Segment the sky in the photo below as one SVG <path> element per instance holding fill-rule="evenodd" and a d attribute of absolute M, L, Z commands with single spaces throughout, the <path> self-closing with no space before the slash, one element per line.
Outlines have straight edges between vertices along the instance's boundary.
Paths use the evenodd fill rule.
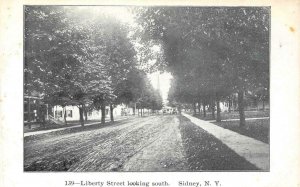
<path fill-rule="evenodd" d="M 125 23 L 127 23 L 131 25 L 134 25 L 135 23 L 133 15 L 128 9 L 128 7 L 120 6 L 79 6 L 76 8 L 81 9 L 87 9 L 90 11 L 97 13 L 103 13 L 111 16 L 116 18 Z"/>
<path fill-rule="evenodd" d="M 161 92 L 164 104 L 166 104 L 167 103 L 168 93 L 169 90 L 172 77 L 173 76 L 169 73 L 166 72 L 162 73 L 157 72 L 153 73 L 148 75 L 148 76 L 152 84 L 155 89 L 158 89 L 158 78 L 159 80 L 160 90 Z"/>

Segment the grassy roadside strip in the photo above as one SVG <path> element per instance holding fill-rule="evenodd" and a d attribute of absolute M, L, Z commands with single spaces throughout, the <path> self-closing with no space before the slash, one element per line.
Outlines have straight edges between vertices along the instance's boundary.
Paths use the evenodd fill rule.
<path fill-rule="evenodd" d="M 219 126 L 233 131 L 238 133 L 255 139 L 263 142 L 269 144 L 269 133 L 270 123 L 270 119 L 257 119 L 255 120 L 250 120 L 246 121 L 246 126 L 242 128 L 240 127 L 239 126 L 239 121 L 229 121 L 215 122 L 211 122 L 214 124 Z"/>
<path fill-rule="evenodd" d="M 24 143 L 29 143 L 32 141 L 40 140 L 42 139 L 54 137 L 61 135 L 69 134 L 74 133 L 86 131 L 90 131 L 100 129 L 109 126 L 116 126 L 121 125 L 128 121 L 127 119 L 125 120 L 113 122 L 106 122 L 104 125 L 102 124 L 101 123 L 87 126 L 70 128 L 57 131 L 50 132 L 48 133 L 40 134 L 29 136 L 24 137 Z"/>
<path fill-rule="evenodd" d="M 224 121 L 218 122 L 214 121 L 210 123 L 212 123 L 219 126 L 233 131 L 238 133 L 255 139 L 263 142 L 269 144 L 269 135 L 270 123 L 270 119 L 254 119 L 252 120 L 246 120 L 246 126 L 242 128 L 239 127 L 239 120 L 233 121 Z M 269 111 L 245 111 L 245 114 L 246 118 L 258 118 L 269 117 Z M 229 113 L 224 111 L 221 115 L 222 120 L 231 119 L 239 119 L 239 115 L 238 112 L 233 112 Z M 193 116 L 200 119 L 205 120 L 212 120 L 212 116 L 209 112 L 205 118 L 202 116 L 198 114 Z"/>
<path fill-rule="evenodd" d="M 24 127 L 24 131 L 25 133 L 28 132 L 34 132 L 44 130 L 57 129 L 62 128 L 75 126 L 80 125 L 80 123 L 77 119 L 76 121 L 71 121 L 67 123 L 67 125 L 52 124 L 46 123 L 45 127 L 42 126 L 30 129 L 26 127 L 25 129 Z M 87 120 L 89 121 L 85 121 L 85 125 L 88 124 L 93 123 L 97 123 L 95 122 L 101 123 L 101 120 Z"/>
<path fill-rule="evenodd" d="M 245 117 L 248 118 L 257 118 L 268 117 L 270 116 L 270 112 L 268 111 L 245 111 Z M 221 118 L 222 120 L 231 119 L 239 119 L 239 113 L 237 111 L 236 111 L 229 112 L 221 112 Z M 206 115 L 206 117 L 203 117 L 203 114 L 199 115 L 198 113 L 193 116 L 203 120 L 215 120 L 212 118 L 212 114 L 211 112 L 207 112 Z M 191 115 L 193 114 L 191 113 L 190 113 Z"/>
<path fill-rule="evenodd" d="M 190 171 L 213 170 L 230 170 L 235 171 L 244 170 L 258 170 L 258 168 L 237 154 L 212 135 L 208 133 L 194 124 L 188 119 L 182 116 L 179 116 L 180 122 L 180 130 L 183 142 L 183 146 L 185 150 L 188 163 L 188 167 Z"/>

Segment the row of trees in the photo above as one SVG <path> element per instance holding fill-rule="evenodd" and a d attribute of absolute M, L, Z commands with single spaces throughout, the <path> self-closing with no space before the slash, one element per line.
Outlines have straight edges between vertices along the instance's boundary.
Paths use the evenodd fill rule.
<path fill-rule="evenodd" d="M 172 103 L 198 103 L 198 106 L 202 105 L 204 113 L 207 105 L 209 105 L 214 115 L 216 106 L 217 117 L 217 121 L 221 121 L 220 108 L 220 100 L 230 99 L 234 94 L 238 94 L 238 106 L 240 117 L 240 126 L 245 126 L 244 101 L 244 95 L 249 94 L 257 98 L 265 100 L 269 97 L 269 19 L 270 8 L 257 7 L 252 8 L 216 7 L 148 7 L 146 8 L 138 8 L 136 15 L 138 21 L 141 26 L 140 33 L 141 40 L 145 42 L 154 41 L 160 44 L 164 52 L 165 60 L 161 65 L 161 67 L 171 72 L 174 78 L 172 84 L 169 94 L 169 101 Z"/>
<path fill-rule="evenodd" d="M 51 6 L 25 6 L 25 55 L 24 74 L 25 78 L 24 87 L 25 93 L 29 95 L 33 92 L 39 93 L 43 98 L 44 102 L 53 105 L 60 105 L 64 107 L 68 105 L 74 105 L 78 106 L 80 114 L 80 122 L 84 126 L 84 114 L 87 120 L 87 114 L 88 110 L 97 109 L 101 109 L 102 117 L 101 121 L 105 124 L 105 107 L 109 105 L 111 110 L 111 119 L 113 122 L 113 109 L 116 104 L 135 102 L 138 108 L 144 108 L 159 109 L 161 106 L 161 97 L 153 88 L 144 72 L 138 68 L 136 57 L 136 51 L 128 34 L 130 29 L 125 25 L 117 20 L 105 15 L 94 12 L 95 10 L 73 7 Z"/>

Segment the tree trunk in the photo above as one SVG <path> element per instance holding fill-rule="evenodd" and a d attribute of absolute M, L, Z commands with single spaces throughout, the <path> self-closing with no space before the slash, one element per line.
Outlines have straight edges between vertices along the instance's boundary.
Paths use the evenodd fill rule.
<path fill-rule="evenodd" d="M 215 119 L 215 104 L 214 100 L 212 100 L 211 105 L 212 119 Z"/>
<path fill-rule="evenodd" d="M 207 104 L 203 103 L 203 117 L 206 117 L 206 105 Z"/>
<path fill-rule="evenodd" d="M 84 110 L 85 121 L 89 120 L 88 119 L 87 111 L 86 107 L 83 108 Z"/>
<path fill-rule="evenodd" d="M 110 104 L 110 118 L 113 123 L 114 121 L 113 110 L 113 106 L 114 105 Z"/>
<path fill-rule="evenodd" d="M 103 104 L 105 103 L 101 104 L 101 123 L 104 124 L 105 124 L 105 111 L 106 113 L 105 108 L 105 104 Z"/>
<path fill-rule="evenodd" d="M 240 127 L 244 127 L 245 125 L 245 120 L 244 105 L 244 93 L 243 91 L 239 91 L 238 94 L 238 105 L 240 120 Z"/>
<path fill-rule="evenodd" d="M 54 114 L 54 118 L 57 119 L 57 112 L 58 114 L 57 110 L 57 106 L 56 104 Z"/>
<path fill-rule="evenodd" d="M 41 118 L 42 122 L 41 120 L 42 124 L 42 127 L 45 128 L 46 122 L 45 116 L 46 110 L 46 105 L 42 105 L 41 108 Z"/>
<path fill-rule="evenodd" d="M 198 106 L 199 116 L 201 113 L 201 104 L 202 103 L 198 102 Z"/>
<path fill-rule="evenodd" d="M 236 97 L 234 94 L 232 102 L 233 109 L 232 110 L 233 112 L 236 111 L 237 107 Z"/>
<path fill-rule="evenodd" d="M 31 115 L 30 117 L 31 113 L 30 110 L 31 110 L 30 105 L 30 98 L 28 98 L 28 114 L 27 112 L 28 116 L 27 114 L 28 120 L 28 122 L 32 122 L 31 121 Z M 31 125 L 29 125 L 30 130 L 31 129 Z M 30 124 L 31 123 L 29 123 L 29 124 Z"/>
<path fill-rule="evenodd" d="M 79 109 L 80 118 L 80 122 L 81 126 L 84 126 L 83 111 L 83 106 L 80 106 Z"/>
<path fill-rule="evenodd" d="M 40 100 L 37 100 L 37 111 L 38 121 L 40 125 L 40 127 L 45 127 L 44 109 L 44 105 L 41 105 Z"/>
<path fill-rule="evenodd" d="M 228 103 L 228 112 L 231 113 L 232 104 L 231 97 L 232 96 L 229 96 Z"/>
<path fill-rule="evenodd" d="M 196 115 L 196 103 L 194 101 L 193 106 L 193 111 L 194 111 L 193 115 Z"/>
<path fill-rule="evenodd" d="M 66 120 L 67 116 L 65 105 L 63 109 L 64 113 L 64 122 L 66 126 L 67 124 L 67 118 Z"/>
<path fill-rule="evenodd" d="M 45 115 L 43 111 L 42 116 L 42 124 L 43 128 L 45 128 L 46 122 Z"/>
<path fill-rule="evenodd" d="M 37 100 L 36 103 L 36 109 L 37 119 L 36 120 L 39 124 L 41 121 L 41 116 L 40 111 L 41 113 L 40 106 L 40 100 Z"/>
<path fill-rule="evenodd" d="M 30 114 L 31 116 L 30 109 L 31 111 L 30 104 L 30 98 L 28 98 L 28 111 L 27 115 L 28 119 L 28 128 L 31 129 L 31 122 L 30 124 L 31 120 L 31 118 Z"/>
<path fill-rule="evenodd" d="M 216 121 L 219 122 L 221 122 L 221 116 L 220 111 L 221 113 L 220 104 L 220 99 L 218 95 L 216 96 L 217 108 L 217 117 Z"/>
<path fill-rule="evenodd" d="M 265 108 L 265 103 L 263 99 L 262 102 L 263 106 L 261 107 L 263 107 L 262 109 L 264 112 Z"/>

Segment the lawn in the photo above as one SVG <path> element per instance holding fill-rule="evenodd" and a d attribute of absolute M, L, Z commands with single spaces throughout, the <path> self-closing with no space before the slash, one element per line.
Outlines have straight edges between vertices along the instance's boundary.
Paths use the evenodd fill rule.
<path fill-rule="evenodd" d="M 240 127 L 239 126 L 239 121 L 228 121 L 216 122 L 212 122 L 212 123 L 224 128 L 234 131 L 238 133 L 255 139 L 269 144 L 269 133 L 270 123 L 270 119 L 257 119 L 255 120 L 246 120 L 246 126 L 242 128 Z"/>
<path fill-rule="evenodd" d="M 128 120 L 124 120 L 120 122 L 107 122 L 104 124 L 100 124 L 102 123 L 86 126 L 82 126 L 73 128 L 69 128 L 57 131 L 55 131 L 47 133 L 39 134 L 31 136 L 24 137 L 24 143 L 29 143 L 32 141 L 40 140 L 50 138 L 68 134 L 78 133 L 86 131 L 91 131 L 104 128 L 110 126 L 117 126 L 120 124 L 122 124 Z"/>
<path fill-rule="evenodd" d="M 195 171 L 208 170 L 258 170 L 258 168 L 237 154 L 232 150 L 215 137 L 194 124 L 188 119 L 186 117 L 180 116 L 180 130 L 183 142 L 183 146 L 185 150 L 189 170 Z"/>
<path fill-rule="evenodd" d="M 75 120 L 77 121 L 69 121 L 68 120 L 67 125 L 51 124 L 48 122 L 47 121 L 44 127 L 37 123 L 31 125 L 34 126 L 36 127 L 34 127 L 30 129 L 29 129 L 27 124 L 24 128 L 24 132 L 33 132 L 43 130 L 55 129 L 69 127 L 73 126 L 80 125 L 80 124 L 79 120 Z M 93 123 L 97 122 L 101 123 L 101 120 L 87 120 L 89 121 L 85 121 L 85 124 Z"/>
<path fill-rule="evenodd" d="M 270 120 L 269 118 L 265 119 L 257 119 L 247 120 L 247 118 L 262 118 L 269 117 L 269 111 L 245 111 L 246 122 L 246 126 L 242 128 L 239 127 L 239 120 L 236 120 L 230 121 L 230 119 L 239 119 L 239 113 L 237 112 L 222 112 L 221 115 L 221 119 L 223 120 L 227 120 L 229 121 L 224 121 L 218 122 L 214 121 L 213 120 L 211 113 L 208 113 L 206 117 L 205 118 L 201 115 L 197 114 L 193 116 L 203 120 L 212 121 L 212 123 L 224 128 L 234 131 L 238 133 L 255 139 L 261 141 L 265 143 L 269 143 L 269 138 Z"/>
<path fill-rule="evenodd" d="M 268 111 L 245 111 L 245 117 L 248 118 L 257 118 L 268 117 L 270 116 L 270 112 Z M 239 115 L 238 111 L 233 111 L 235 112 L 221 112 L 221 118 L 222 120 L 231 119 L 239 119 Z M 203 114 L 199 115 L 199 114 L 194 115 L 194 116 L 200 118 L 198 119 L 209 120 L 215 120 L 212 118 L 212 114 L 211 112 L 207 112 L 206 117 L 203 117 Z M 216 117 L 216 112 L 215 115 Z"/>

